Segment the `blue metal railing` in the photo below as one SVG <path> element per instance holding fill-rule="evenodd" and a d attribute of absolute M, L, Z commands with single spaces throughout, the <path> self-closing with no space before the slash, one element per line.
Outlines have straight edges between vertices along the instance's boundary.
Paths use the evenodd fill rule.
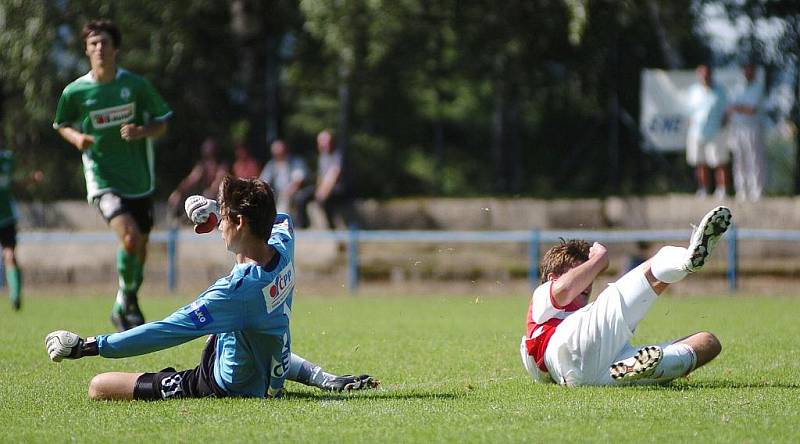
<path fill-rule="evenodd" d="M 528 278 L 532 288 L 539 281 L 538 266 L 542 244 L 556 242 L 560 239 L 584 239 L 605 243 L 649 241 L 654 242 L 685 241 L 690 234 L 689 230 L 637 230 L 625 231 L 569 230 L 461 231 L 429 231 L 413 230 L 403 231 L 381 230 L 360 230 L 352 226 L 349 230 L 334 231 L 302 230 L 297 231 L 297 238 L 306 241 L 329 241 L 346 243 L 348 260 L 347 283 L 349 290 L 355 294 L 359 283 L 359 246 L 363 243 L 388 242 L 423 243 L 515 243 L 528 245 Z M 735 291 L 737 287 L 738 271 L 738 242 L 742 240 L 785 241 L 800 241 L 800 230 L 744 229 L 733 225 L 725 235 L 728 247 L 727 276 L 730 290 Z M 170 291 L 177 289 L 178 277 L 177 252 L 181 241 L 219 241 L 218 236 L 199 236 L 188 230 L 182 231 L 172 229 L 150 233 L 151 243 L 165 243 L 167 251 L 167 278 Z M 116 236 L 110 232 L 24 232 L 19 235 L 21 243 L 96 242 L 116 242 Z"/>

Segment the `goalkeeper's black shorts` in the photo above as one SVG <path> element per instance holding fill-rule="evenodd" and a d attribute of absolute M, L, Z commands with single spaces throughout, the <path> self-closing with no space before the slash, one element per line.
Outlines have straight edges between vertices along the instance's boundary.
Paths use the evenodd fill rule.
<path fill-rule="evenodd" d="M 134 390 L 134 399 L 151 400 L 174 398 L 227 397 L 227 393 L 216 383 L 213 374 L 215 358 L 215 350 L 216 338 L 213 334 L 209 338 L 203 351 L 200 364 L 196 368 L 177 372 L 174 368 L 167 368 L 155 373 L 145 373 L 138 378 Z"/>

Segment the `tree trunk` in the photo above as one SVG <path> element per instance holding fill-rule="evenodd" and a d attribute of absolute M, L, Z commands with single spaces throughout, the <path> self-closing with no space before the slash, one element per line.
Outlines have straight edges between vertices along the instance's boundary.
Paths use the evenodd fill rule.
<path fill-rule="evenodd" d="M 262 14 L 259 8 L 259 3 L 246 0 L 234 0 L 231 4 L 231 28 L 238 43 L 239 51 L 239 63 L 237 77 L 246 96 L 246 117 L 250 126 L 249 134 L 245 135 L 245 140 L 252 153 L 260 158 L 265 151 L 264 146 L 266 142 L 267 95 L 266 91 L 267 65 L 268 42 L 266 35 L 266 14 Z"/>
<path fill-rule="evenodd" d="M 265 71 L 266 77 L 265 81 L 266 85 L 266 101 L 265 105 L 266 117 L 265 141 L 269 143 L 282 136 L 282 115 L 280 105 L 280 62 L 279 51 L 282 37 L 274 35 L 267 35 L 267 50 L 265 63 L 266 67 Z"/>
<path fill-rule="evenodd" d="M 654 29 L 654 33 L 658 41 L 667 67 L 674 70 L 683 67 L 684 62 L 679 52 L 675 50 L 669 39 L 660 17 L 660 11 L 659 2 L 655 0 L 648 0 L 647 5 L 651 20 Z"/>
<path fill-rule="evenodd" d="M 493 188 L 495 192 L 500 192 L 504 191 L 506 183 L 503 170 L 503 164 L 505 137 L 505 129 L 504 125 L 505 119 L 505 104 L 503 91 L 505 82 L 501 79 L 496 79 L 495 83 L 494 102 L 494 106 L 492 122 L 492 135 L 491 146 L 492 178 Z"/>
<path fill-rule="evenodd" d="M 797 102 L 800 101 L 800 70 L 796 67 L 794 68 L 798 70 L 795 83 L 794 102 L 792 117 L 795 129 L 795 165 L 794 174 L 795 178 L 794 191 L 794 195 L 800 195 L 800 103 Z"/>

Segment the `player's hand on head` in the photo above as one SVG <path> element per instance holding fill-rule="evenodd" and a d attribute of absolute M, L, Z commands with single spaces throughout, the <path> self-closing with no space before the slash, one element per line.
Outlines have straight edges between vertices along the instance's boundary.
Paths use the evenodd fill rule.
<path fill-rule="evenodd" d="M 80 357 L 80 351 L 83 341 L 81 337 L 74 333 L 68 331 L 61 330 L 52 332 L 46 336 L 45 343 L 48 354 L 51 360 L 55 362 L 60 362 L 63 358 L 72 359 L 76 359 Z"/>
<path fill-rule="evenodd" d="M 187 198 L 185 202 L 185 211 L 188 217 L 195 226 L 195 232 L 199 234 L 211 232 L 216 227 L 220 219 L 219 207 L 216 201 L 199 195 L 194 195 Z"/>
<path fill-rule="evenodd" d="M 605 246 L 598 242 L 594 242 L 592 246 L 590 247 L 588 255 L 589 259 L 597 258 L 597 259 L 605 262 L 605 266 L 608 267 L 608 251 Z"/>

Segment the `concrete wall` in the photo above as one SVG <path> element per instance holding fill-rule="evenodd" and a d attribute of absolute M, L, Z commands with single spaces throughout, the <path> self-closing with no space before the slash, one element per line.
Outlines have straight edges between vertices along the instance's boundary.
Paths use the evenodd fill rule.
<path fill-rule="evenodd" d="M 550 200 L 519 198 L 513 199 L 480 198 L 462 199 L 427 198 L 413 199 L 395 199 L 386 201 L 366 200 L 357 202 L 355 206 L 359 226 L 365 229 L 431 229 L 454 230 L 505 230 L 539 228 L 544 229 L 596 229 L 615 228 L 638 229 L 681 229 L 698 220 L 709 208 L 723 203 L 732 209 L 738 227 L 757 228 L 800 229 L 800 198 L 790 197 L 770 198 L 754 203 L 740 203 L 730 199 L 720 202 L 713 199 L 699 199 L 685 194 L 649 197 L 611 197 L 604 199 L 560 199 Z M 18 207 L 20 214 L 19 228 L 23 230 L 37 230 L 41 229 L 90 231 L 106 229 L 105 223 L 95 209 L 84 201 L 63 201 L 48 203 L 20 203 Z M 156 204 L 156 229 L 166 227 L 166 213 L 164 204 Z M 318 211 L 312 211 L 315 224 L 321 228 Z"/>
<path fill-rule="evenodd" d="M 675 195 L 659 197 L 564 200 L 508 199 L 400 199 L 382 202 L 368 200 L 357 204 L 361 228 L 372 229 L 522 230 L 533 228 L 548 229 L 686 229 L 719 202 Z M 361 245 L 360 253 L 363 276 L 368 279 L 405 283 L 429 279 L 456 282 L 508 282 L 514 278 L 524 279 L 528 267 L 527 245 L 498 244 L 487 250 L 483 244 L 439 244 L 377 243 Z M 17 250 L 28 284 L 73 284 L 81 287 L 96 285 L 113 293 L 117 278 L 114 263 L 117 242 L 64 242 L 52 245 L 36 242 L 22 242 Z M 179 243 L 178 259 L 181 288 L 199 289 L 230 270 L 233 259 L 216 235 Z M 106 231 L 106 225 L 95 209 L 83 201 L 20 205 L 20 230 L 65 230 Z M 800 244 L 789 242 L 741 242 L 740 253 L 743 275 L 800 277 Z M 336 288 L 344 287 L 347 256 L 337 243 L 306 240 L 300 234 L 296 248 L 298 275 L 305 283 L 331 281 Z M 800 229 L 800 198 L 771 198 L 758 203 L 742 204 L 728 201 L 739 227 L 756 228 Z M 148 286 L 166 288 L 166 245 L 151 243 L 146 273 Z M 617 244 L 611 248 L 613 272 L 624 269 L 630 254 L 653 254 L 660 245 L 648 245 L 643 252 L 634 244 Z M 722 277 L 726 266 L 726 246 L 722 245 L 710 272 L 703 275 Z M 162 204 L 156 210 L 157 230 L 167 225 Z M 188 226 L 182 228 L 190 239 L 195 239 Z M 317 211 L 315 225 L 322 225 Z"/>

